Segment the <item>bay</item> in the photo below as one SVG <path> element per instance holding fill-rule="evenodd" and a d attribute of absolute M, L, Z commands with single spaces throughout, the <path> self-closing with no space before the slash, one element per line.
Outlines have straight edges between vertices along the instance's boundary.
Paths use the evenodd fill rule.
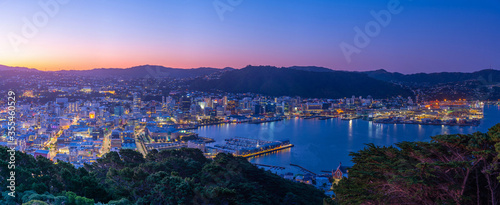
<path fill-rule="evenodd" d="M 248 159 L 253 163 L 286 167 L 286 170 L 278 171 L 280 173 L 289 171 L 298 172 L 296 168 L 290 166 L 290 164 L 297 164 L 319 174 L 321 170 L 330 171 L 338 166 L 340 162 L 348 167 L 353 165 L 349 153 L 363 149 L 367 143 L 372 143 L 378 146 L 390 146 L 403 141 L 430 141 L 432 136 L 443 134 L 470 134 L 478 131 L 485 132 L 491 127 L 500 122 L 500 106 L 485 106 L 484 113 L 484 118 L 479 126 L 469 126 L 465 127 L 405 124 L 378 124 L 360 119 L 348 121 L 337 119 L 322 120 L 314 119 L 303 119 L 295 118 L 283 121 L 259 124 L 229 124 L 199 127 L 196 131 L 200 136 L 209 137 L 216 140 L 215 144 L 223 144 L 225 139 L 235 137 L 244 137 L 271 141 L 276 140 L 289 139 L 295 146 L 291 148 Z"/>

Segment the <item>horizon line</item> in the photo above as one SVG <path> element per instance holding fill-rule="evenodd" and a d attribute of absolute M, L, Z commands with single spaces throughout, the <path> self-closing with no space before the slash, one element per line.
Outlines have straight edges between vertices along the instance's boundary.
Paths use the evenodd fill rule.
<path fill-rule="evenodd" d="M 493 70 L 500 71 L 500 69 L 490 68 L 479 69 L 474 71 L 461 72 L 459 71 L 450 71 L 428 72 L 424 72 L 404 73 L 395 71 L 391 71 L 384 68 L 375 69 L 367 70 L 338 70 L 322 66 L 315 66 L 311 65 L 305 66 L 300 65 L 286 66 L 262 65 L 252 65 L 250 64 L 244 67 L 238 68 L 227 66 L 223 68 L 217 67 L 204 66 L 187 68 L 178 68 L 161 65 L 147 64 L 119 68 L 119 67 L 98 68 L 82 69 L 66 69 L 50 70 L 20 66 L 11 66 L 3 64 L 0 64 L 0 67 L 4 67 L 13 68 L 35 70 L 45 72 L 49 72 L 72 71 L 89 71 L 103 69 L 109 69 L 124 70 L 138 67 L 147 66 L 156 66 L 166 68 L 184 70 L 196 69 L 205 68 L 210 68 L 217 69 L 221 70 L 229 68 L 239 70 L 250 66 L 257 67 L 266 67 L 266 66 L 279 68 L 302 67 L 310 67 L 323 68 L 328 69 L 333 71 L 350 72 L 367 72 L 378 71 L 382 70 L 391 73 L 399 73 L 405 75 L 420 74 L 449 73 L 473 73 L 485 70 Z"/>

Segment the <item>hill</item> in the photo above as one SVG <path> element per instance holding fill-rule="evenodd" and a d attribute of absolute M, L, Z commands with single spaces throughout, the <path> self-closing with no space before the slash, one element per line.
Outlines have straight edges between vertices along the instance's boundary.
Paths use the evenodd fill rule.
<path fill-rule="evenodd" d="M 475 80 L 480 81 L 486 83 L 496 82 L 500 82 L 500 70 L 487 69 L 471 73 L 453 72 L 427 73 L 407 74 L 407 75 L 395 72 L 394 73 L 381 70 L 362 72 L 373 78 L 385 81 L 394 82 L 400 82 L 414 84 L 420 84 L 433 85 L 445 83 L 461 82 L 466 81 Z"/>
<path fill-rule="evenodd" d="M 397 85 L 372 78 L 366 74 L 357 72 L 335 71 L 331 70 L 327 72 L 323 68 L 321 72 L 315 71 L 309 71 L 299 70 L 295 67 L 289 68 L 280 68 L 269 66 L 248 66 L 244 68 L 223 73 L 218 79 L 205 80 L 207 79 L 196 79 L 191 84 L 191 88 L 201 90 L 217 89 L 228 92 L 248 92 L 257 93 L 274 96 L 298 96 L 314 98 L 336 98 L 349 97 L 353 95 L 358 96 L 366 96 L 371 95 L 378 98 L 383 98 L 400 95 L 406 97 L 412 95 L 412 92 Z"/>
<path fill-rule="evenodd" d="M 294 66 L 290 67 L 287 67 L 290 69 L 306 71 L 317 72 L 334 72 L 334 70 L 328 69 L 328 68 L 312 66 Z"/>
<path fill-rule="evenodd" d="M 152 65 L 143 65 L 125 69 L 115 68 L 104 68 L 89 70 L 72 70 L 56 71 L 57 73 L 78 75 L 85 76 L 113 77 L 130 78 L 162 78 L 166 77 L 179 78 L 188 78 L 208 75 L 225 70 L 230 70 L 233 68 L 226 68 L 222 69 L 214 68 L 203 67 L 199 68 L 185 69 L 172 68 L 160 66 Z"/>
<path fill-rule="evenodd" d="M 13 67 L 2 65 L 0 65 L 0 71 L 38 71 L 38 70 L 30 68 L 22 67 Z"/>
<path fill-rule="evenodd" d="M 94 163 L 81 168 L 76 168 L 72 165 L 64 162 L 55 163 L 43 157 L 34 158 L 30 155 L 16 151 L 16 198 L 10 197 L 6 188 L 2 189 L 3 196 L 0 200 L 0 204 L 18 204 L 36 200 L 44 201 L 50 204 L 93 204 L 97 202 L 128 205 L 133 204 L 244 204 L 322 204 L 325 196 L 321 191 L 310 185 L 290 181 L 250 164 L 247 159 L 226 154 L 219 154 L 213 159 L 207 159 L 199 149 L 164 150 L 160 152 L 152 151 L 145 158 L 138 152 L 127 149 L 121 149 L 119 153 L 111 152 L 99 159 Z M 0 159 L 2 166 L 0 178 L 0 186 L 8 187 L 7 177 L 10 176 L 7 166 L 9 161 L 8 154 L 4 154 Z M 0 145 L 0 151 L 7 153 L 7 148 Z M 83 203 L 74 203 L 75 200 Z"/>

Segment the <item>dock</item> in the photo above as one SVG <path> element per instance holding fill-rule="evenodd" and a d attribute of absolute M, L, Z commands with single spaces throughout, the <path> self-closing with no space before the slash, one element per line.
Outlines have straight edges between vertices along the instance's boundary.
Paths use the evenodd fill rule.
<path fill-rule="evenodd" d="M 236 156 L 239 156 L 247 158 L 253 157 L 269 153 L 280 150 L 286 149 L 295 146 L 288 141 L 290 140 L 271 141 L 256 139 L 237 137 L 235 138 L 225 139 L 225 144 L 218 144 L 213 146 L 220 152 L 230 153 Z"/>
<path fill-rule="evenodd" d="M 256 166 L 267 167 L 271 169 L 283 170 L 286 168 L 284 167 L 271 165 L 267 165 L 263 164 L 251 163 Z"/>
<path fill-rule="evenodd" d="M 289 164 L 292 166 L 298 167 L 300 170 L 306 173 L 309 173 L 315 176 L 317 175 L 317 174 L 299 165 L 293 164 Z"/>
<path fill-rule="evenodd" d="M 289 145 L 284 145 L 282 146 L 269 149 L 257 152 L 244 155 L 240 155 L 243 157 L 248 158 L 257 156 L 281 150 L 293 147 L 295 145 L 291 144 L 287 144 Z"/>

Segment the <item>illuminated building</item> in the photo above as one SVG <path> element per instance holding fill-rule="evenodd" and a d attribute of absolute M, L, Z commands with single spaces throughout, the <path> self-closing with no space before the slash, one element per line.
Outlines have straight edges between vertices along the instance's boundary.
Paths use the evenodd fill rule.
<path fill-rule="evenodd" d="M 238 114 L 236 112 L 236 108 L 238 104 L 237 101 L 233 100 L 232 100 L 228 102 L 226 107 L 226 111 L 227 110 L 231 112 L 231 116 L 232 115 Z"/>
<path fill-rule="evenodd" d="M 181 116 L 181 118 L 186 119 L 190 117 L 191 101 L 191 99 L 189 97 L 185 96 L 180 98 L 180 109 L 182 113 Z"/>
<path fill-rule="evenodd" d="M 121 132 L 120 130 L 113 130 L 111 136 L 111 144 L 110 148 L 112 149 L 115 148 L 119 150 L 122 146 L 120 145 L 122 145 Z"/>
<path fill-rule="evenodd" d="M 106 90 L 104 91 L 99 91 L 99 93 L 103 94 L 110 93 L 108 94 L 113 94 L 114 96 L 115 92 L 114 90 Z"/>
<path fill-rule="evenodd" d="M 69 102 L 68 105 L 68 111 L 71 113 L 75 113 L 79 112 L 79 106 L 77 102 Z"/>
<path fill-rule="evenodd" d="M 133 113 L 134 115 L 138 115 L 140 112 L 141 101 L 140 97 L 138 93 L 133 93 Z"/>
<path fill-rule="evenodd" d="M 32 90 L 28 90 L 24 92 L 22 96 L 23 97 L 28 97 L 32 98 L 35 97 Z"/>
<path fill-rule="evenodd" d="M 83 92 L 88 93 L 92 92 L 92 89 L 89 87 L 82 87 L 84 88 L 80 90 Z"/>
<path fill-rule="evenodd" d="M 122 116 L 124 113 L 124 107 L 122 106 L 118 106 L 114 107 L 114 115 L 117 116 Z"/>

